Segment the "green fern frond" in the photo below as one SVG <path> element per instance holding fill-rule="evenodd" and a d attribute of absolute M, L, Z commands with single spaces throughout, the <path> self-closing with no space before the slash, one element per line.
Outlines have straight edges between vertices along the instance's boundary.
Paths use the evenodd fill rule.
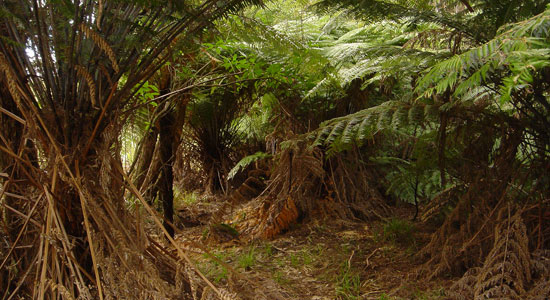
<path fill-rule="evenodd" d="M 391 131 L 395 132 L 402 130 L 408 126 L 436 120 L 438 116 L 438 108 L 434 105 L 428 105 L 418 102 L 411 105 L 407 103 L 398 101 L 389 101 L 377 106 L 363 110 L 353 114 L 327 121 L 321 124 L 319 129 L 310 133 L 309 138 L 312 142 L 312 146 L 325 146 L 329 147 L 329 152 L 338 152 L 353 144 L 361 144 L 366 140 L 371 139 L 377 132 L 386 131 Z"/>
<path fill-rule="evenodd" d="M 500 76 L 504 74 L 500 88 L 501 101 L 505 102 L 509 100 L 513 92 L 527 88 L 532 83 L 534 72 L 550 66 L 550 43 L 547 39 L 550 35 L 550 7 L 545 12 L 530 19 L 507 27 L 501 30 L 501 34 L 494 39 L 478 47 L 439 63 L 432 67 L 419 82 L 416 91 L 428 98 L 435 93 L 440 94 L 448 90 L 454 90 L 454 96 L 459 98 L 469 92 L 472 87 L 492 84 L 490 79 L 492 75 Z"/>
<path fill-rule="evenodd" d="M 232 179 L 239 172 L 244 169 L 251 164 L 259 160 L 260 160 L 273 157 L 271 156 L 273 155 L 262 152 L 256 152 L 256 153 L 245 157 L 240 160 L 229 172 L 227 176 L 228 180 Z"/>
<path fill-rule="evenodd" d="M 399 107 L 394 113 L 392 117 L 392 129 L 397 130 L 407 125 L 408 125 L 408 114 L 409 110 L 405 107 Z"/>

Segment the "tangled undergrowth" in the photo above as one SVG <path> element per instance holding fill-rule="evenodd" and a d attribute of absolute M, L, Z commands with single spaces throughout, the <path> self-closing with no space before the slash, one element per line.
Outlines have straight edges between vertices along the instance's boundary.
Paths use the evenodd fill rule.
<path fill-rule="evenodd" d="M 245 11 L 248 6 L 265 4 L 262 0 L 146 1 L 4 1 L 0 3 L 0 298 L 4 299 L 339 299 L 548 299 L 550 295 L 550 176 L 550 5 L 548 0 L 504 1 L 315 1 L 316 12 L 295 14 L 296 1 L 276 3 L 287 7 L 281 17 L 261 8 Z M 188 195 L 196 189 L 207 191 L 207 196 L 190 199 L 174 219 L 174 195 Z M 260 161 L 264 164 L 231 181 L 231 167 Z M 238 159 L 256 151 L 255 158 Z"/>

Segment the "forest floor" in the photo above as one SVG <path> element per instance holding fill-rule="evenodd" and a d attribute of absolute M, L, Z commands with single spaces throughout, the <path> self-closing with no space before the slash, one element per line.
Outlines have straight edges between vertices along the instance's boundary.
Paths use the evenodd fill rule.
<path fill-rule="evenodd" d="M 404 299 L 444 299 L 444 291 L 452 283 L 451 278 L 440 278 L 428 281 L 415 275 L 415 270 L 421 262 L 415 260 L 415 254 L 429 239 L 430 234 L 435 229 L 410 220 L 414 214 L 414 208 L 403 206 L 393 220 L 372 222 L 354 222 L 324 218 L 312 218 L 295 225 L 286 232 L 271 240 L 248 240 L 232 233 L 230 229 L 225 234 L 211 225 L 186 226 L 177 240 L 187 249 L 201 271 L 215 284 L 221 287 L 228 286 L 235 291 L 231 269 L 261 287 L 265 291 L 276 291 L 284 299 L 340 300 L 351 299 L 371 299 L 375 300 Z M 201 242 L 216 257 L 228 265 L 223 266 L 192 245 L 189 240 Z M 199 207 L 204 214 L 205 203 L 185 204 L 186 211 Z"/>

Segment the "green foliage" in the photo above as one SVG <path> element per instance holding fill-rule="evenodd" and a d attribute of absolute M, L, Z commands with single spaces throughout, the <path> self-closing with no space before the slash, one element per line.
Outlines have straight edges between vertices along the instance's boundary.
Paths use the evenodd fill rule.
<path fill-rule="evenodd" d="M 314 260 L 314 258 L 311 252 L 307 250 L 304 250 L 302 253 L 302 260 L 303 264 L 307 266 L 312 264 Z"/>
<path fill-rule="evenodd" d="M 200 197 L 199 193 L 195 191 L 188 192 L 186 191 L 182 191 L 178 188 L 174 188 L 174 207 L 177 207 L 176 208 L 190 205 L 195 204 L 199 201 Z"/>
<path fill-rule="evenodd" d="M 495 1 L 425 1 L 368 0 L 364 1 L 346 0 L 322 0 L 315 5 L 322 11 L 347 10 L 361 19 L 370 21 L 391 20 L 397 20 L 414 24 L 433 23 L 452 30 L 470 38 L 477 42 L 489 41 L 494 35 L 499 27 L 507 23 L 519 21 L 542 12 L 548 1 L 540 0 L 517 1 L 513 0 Z M 470 3 L 465 8 L 462 3 Z"/>
<path fill-rule="evenodd" d="M 405 159 L 389 156 L 373 156 L 369 160 L 385 171 L 385 177 L 387 184 L 386 193 L 398 199 L 411 204 L 420 203 L 426 200 L 431 200 L 441 190 L 440 173 L 436 161 L 429 154 L 435 150 L 431 143 L 433 136 L 432 132 L 428 132 L 416 138 L 412 150 L 410 158 Z"/>
<path fill-rule="evenodd" d="M 406 245 L 413 243 L 415 239 L 413 234 L 414 232 L 414 226 L 408 221 L 401 219 L 393 218 L 383 225 L 383 236 L 384 240 L 399 244 Z"/>
<path fill-rule="evenodd" d="M 273 255 L 273 247 L 271 243 L 266 243 L 264 246 L 264 252 L 267 257 L 269 257 Z"/>
<path fill-rule="evenodd" d="M 299 267 L 301 263 L 300 262 L 300 258 L 297 254 L 291 253 L 289 259 L 290 257 L 290 263 L 292 267 Z"/>
<path fill-rule="evenodd" d="M 250 269 L 251 267 L 255 265 L 256 261 L 256 255 L 255 248 L 251 247 L 248 252 L 242 253 L 238 258 L 238 265 L 242 268 L 246 270 Z"/>
<path fill-rule="evenodd" d="M 390 300 L 390 298 L 386 293 L 382 293 L 384 294 L 380 295 L 379 300 Z"/>
<path fill-rule="evenodd" d="M 495 38 L 480 46 L 441 62 L 432 67 L 429 71 L 419 82 L 417 90 L 427 97 L 443 93 L 448 90 L 452 90 L 456 98 L 462 97 L 476 87 L 485 86 L 495 89 L 499 89 L 501 103 L 509 102 L 513 94 L 530 89 L 535 73 L 550 66 L 550 44 L 548 40 L 550 33 L 550 7 L 545 12 L 525 21 L 503 27 Z"/>
<path fill-rule="evenodd" d="M 232 179 L 239 171 L 243 170 L 248 166 L 256 161 L 272 157 L 272 155 L 262 152 L 257 152 L 254 154 L 250 155 L 243 158 L 229 171 L 228 175 L 228 179 Z"/>
<path fill-rule="evenodd" d="M 204 258 L 208 260 L 208 264 L 201 264 L 199 267 L 204 274 L 209 278 L 213 278 L 216 283 L 219 283 L 220 281 L 227 280 L 229 270 L 221 264 L 216 260 L 211 258 L 211 257 L 205 253 Z M 223 252 L 213 254 L 218 260 L 223 261 L 227 261 L 227 253 Z"/>
<path fill-rule="evenodd" d="M 286 285 L 290 283 L 290 279 L 288 279 L 282 271 L 278 270 L 276 270 L 273 274 L 273 279 L 280 285 Z"/>
<path fill-rule="evenodd" d="M 337 299 L 348 300 L 357 300 L 361 298 L 360 292 L 361 286 L 361 282 L 359 274 L 351 269 L 351 267 L 347 261 L 343 263 L 339 276 L 338 274 L 336 289 L 336 293 Z"/>
<path fill-rule="evenodd" d="M 348 149 L 353 145 L 361 145 L 373 137 L 376 133 L 398 130 L 410 125 L 420 125 L 428 121 L 433 121 L 438 119 L 437 106 L 430 104 L 424 104 L 420 102 L 410 104 L 399 101 L 389 101 L 380 105 L 360 111 L 356 113 L 333 119 L 322 123 L 318 129 L 308 136 L 313 140 L 312 146 L 327 146 L 329 153 L 341 152 Z"/>
<path fill-rule="evenodd" d="M 241 117 L 238 121 L 239 126 L 238 128 L 244 140 L 250 145 L 259 144 L 263 145 L 265 142 L 265 137 L 273 131 L 275 124 L 272 124 L 271 120 L 276 113 L 278 101 L 273 94 L 268 93 L 263 95 L 257 100 L 252 105 L 246 114 Z"/>
<path fill-rule="evenodd" d="M 159 105 L 156 102 L 152 101 L 150 101 L 159 95 L 159 88 L 154 85 L 149 83 L 149 81 L 146 81 L 140 86 L 139 87 L 135 93 L 135 95 L 139 97 L 143 102 L 148 102 L 152 105 L 155 106 Z"/>

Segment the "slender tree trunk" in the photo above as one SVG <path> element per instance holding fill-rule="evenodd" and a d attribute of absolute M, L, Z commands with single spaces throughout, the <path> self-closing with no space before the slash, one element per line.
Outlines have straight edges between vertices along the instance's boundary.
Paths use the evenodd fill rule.
<path fill-rule="evenodd" d="M 209 165 L 208 169 L 207 186 L 206 188 L 207 192 L 211 194 L 215 194 L 223 190 L 223 188 L 222 183 L 220 179 L 219 172 L 221 168 L 222 163 L 219 161 L 212 161 Z"/>
<path fill-rule="evenodd" d="M 163 206 L 164 226 L 170 235 L 174 236 L 174 228 L 168 223 L 173 223 L 174 207 L 174 193 L 173 189 L 174 183 L 174 178 L 173 169 L 176 153 L 181 140 L 181 135 L 188 99 L 176 99 L 172 102 L 176 105 L 164 104 L 167 105 L 162 113 L 159 117 L 158 126 L 159 136 L 158 143 L 160 163 L 160 180 L 153 187 L 154 191 L 158 188 L 159 198 Z M 159 85 L 160 95 L 165 95 L 171 91 L 173 80 L 173 73 L 168 66 L 164 66 L 160 71 Z"/>
<path fill-rule="evenodd" d="M 168 221 L 173 224 L 173 164 L 174 160 L 173 145 L 173 129 L 175 121 L 174 111 L 168 111 L 159 119 L 159 129 L 160 133 L 159 140 L 160 146 L 159 151 L 161 163 L 161 179 L 159 185 L 159 198 L 163 206 L 163 211 L 165 220 L 163 225 L 172 237 L 174 233 L 174 228 L 166 222 Z"/>
<path fill-rule="evenodd" d="M 149 170 L 153 165 L 154 156 L 154 152 L 158 137 L 159 131 L 156 126 L 152 126 L 152 127 L 147 133 L 144 139 L 140 153 L 139 161 L 136 170 L 135 182 L 135 186 L 140 190 L 142 189 Z"/>

